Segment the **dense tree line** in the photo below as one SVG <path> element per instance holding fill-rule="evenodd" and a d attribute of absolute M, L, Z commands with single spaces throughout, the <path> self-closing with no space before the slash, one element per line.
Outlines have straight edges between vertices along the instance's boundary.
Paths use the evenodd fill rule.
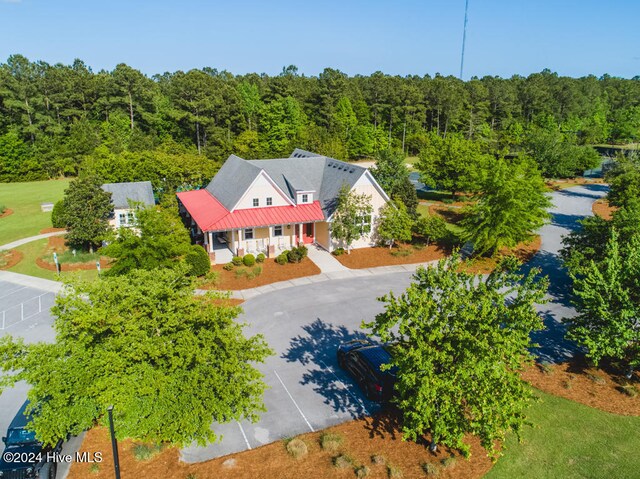
<path fill-rule="evenodd" d="M 136 166 L 139 161 L 160 152 L 169 164 L 183 165 L 175 177 L 155 174 L 154 187 L 174 186 L 160 183 L 201 183 L 204 170 L 208 175 L 230 152 L 246 157 L 269 157 L 287 155 L 295 145 L 342 159 L 368 157 L 392 148 L 414 155 L 433 143 L 433 134 L 444 139 L 452 134 L 485 145 L 485 151 L 531 152 L 544 174 L 563 176 L 582 166 L 556 169 L 554 163 L 577 145 L 636 141 L 640 138 L 640 79 L 589 76 L 581 78 L 562 77 L 547 70 L 527 76 L 473 78 L 466 82 L 450 76 L 392 76 L 377 72 L 367 76 L 350 76 L 329 67 L 317 76 L 299 75 L 295 66 L 286 67 L 277 77 L 264 74 L 237 75 L 209 68 L 148 76 L 122 63 L 112 71 L 93 72 L 81 59 L 69 65 L 32 62 L 20 55 L 12 55 L 0 67 L 0 181 L 22 181 L 77 174 L 79 170 L 100 168 L 111 171 L 110 181 L 136 180 L 149 172 Z"/>

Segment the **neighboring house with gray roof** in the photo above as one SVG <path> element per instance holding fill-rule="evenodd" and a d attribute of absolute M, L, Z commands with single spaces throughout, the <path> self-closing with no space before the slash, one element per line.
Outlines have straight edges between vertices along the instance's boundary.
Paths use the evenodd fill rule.
<path fill-rule="evenodd" d="M 130 203 L 138 203 L 147 206 L 151 206 L 155 205 L 155 200 L 152 185 L 150 181 L 143 181 L 141 182 L 107 183 L 102 185 L 103 190 L 111 193 L 111 200 L 113 207 L 113 212 L 109 222 L 113 228 L 126 227 L 134 226 L 135 218 L 134 209 L 131 208 Z"/>
<path fill-rule="evenodd" d="M 296 148 L 289 158 L 254 160 L 245 160 L 232 154 L 205 189 L 178 193 L 181 212 L 190 224 L 193 236 L 205 245 L 210 253 L 217 253 L 217 262 L 222 262 L 219 257 L 262 252 L 270 256 L 301 243 L 316 243 L 329 251 L 342 246 L 331 237 L 330 225 L 338 194 L 344 184 L 357 193 L 364 193 L 371 197 L 373 215 L 362 218 L 363 236 L 353 244 L 353 248 L 372 246 L 373 226 L 380 210 L 390 199 L 366 168 Z M 230 254 L 222 254 L 222 249 L 227 249 Z"/>

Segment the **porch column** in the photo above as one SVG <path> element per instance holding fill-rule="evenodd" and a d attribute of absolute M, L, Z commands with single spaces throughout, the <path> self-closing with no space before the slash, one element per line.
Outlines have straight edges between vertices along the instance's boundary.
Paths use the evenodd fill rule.
<path fill-rule="evenodd" d="M 235 229 L 232 229 L 231 232 L 231 249 L 234 256 L 237 254 L 237 250 L 235 242 Z"/>
<path fill-rule="evenodd" d="M 302 241 L 303 243 L 303 225 L 301 222 L 298 226 L 299 232 L 297 241 L 296 246 L 298 246 Z"/>
<path fill-rule="evenodd" d="M 208 234 L 208 238 L 209 252 L 213 252 L 213 235 L 211 231 L 209 231 Z"/>

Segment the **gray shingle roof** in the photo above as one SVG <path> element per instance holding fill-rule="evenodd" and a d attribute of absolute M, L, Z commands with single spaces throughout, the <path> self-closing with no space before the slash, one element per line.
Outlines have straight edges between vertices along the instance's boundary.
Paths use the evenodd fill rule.
<path fill-rule="evenodd" d="M 227 210 L 231 210 L 241 198 L 260 172 L 260 168 L 256 167 L 252 163 L 232 154 L 226 161 L 205 189 L 218 199 Z"/>
<path fill-rule="evenodd" d="M 366 171 L 365 168 L 302 150 L 296 149 L 289 158 L 280 159 L 250 160 L 246 162 L 263 169 L 289 197 L 295 201 L 296 195 L 295 191 L 315 191 L 314 198 L 320 202 L 325 218 L 329 217 L 335 209 L 335 200 L 341 187 L 345 183 L 351 188 Z"/>
<path fill-rule="evenodd" d="M 155 204 L 152 185 L 150 181 L 143 181 L 141 182 L 107 183 L 102 185 L 102 189 L 112 194 L 112 202 L 115 208 L 129 208 L 129 200 L 151 206 Z"/>

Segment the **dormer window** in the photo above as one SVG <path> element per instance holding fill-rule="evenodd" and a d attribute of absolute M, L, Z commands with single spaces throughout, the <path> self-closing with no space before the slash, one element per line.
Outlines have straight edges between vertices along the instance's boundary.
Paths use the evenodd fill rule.
<path fill-rule="evenodd" d="M 259 205 L 259 199 L 257 198 L 253 198 L 253 207 L 258 207 Z"/>
<path fill-rule="evenodd" d="M 272 206 L 273 202 L 273 201 L 272 197 L 267 197 L 266 200 L 266 205 L 268 206 Z"/>
<path fill-rule="evenodd" d="M 302 194 L 302 198 L 301 202 L 304 203 L 308 203 L 308 194 Z"/>

